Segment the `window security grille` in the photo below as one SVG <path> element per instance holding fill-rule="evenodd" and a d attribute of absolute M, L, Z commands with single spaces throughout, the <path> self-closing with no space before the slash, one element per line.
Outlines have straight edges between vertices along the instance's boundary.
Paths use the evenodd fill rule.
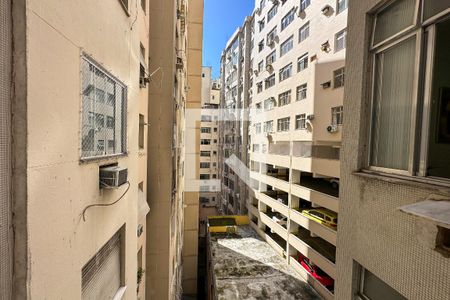
<path fill-rule="evenodd" d="M 304 84 L 297 87 L 297 92 L 296 99 L 297 101 L 301 100 L 306 99 L 307 95 L 307 84 Z"/>
<path fill-rule="evenodd" d="M 116 79 L 109 75 L 84 56 L 82 62 L 82 115 L 81 158 L 88 158 L 122 154 L 126 152 L 126 118 L 127 102 L 126 87 Z"/>
<path fill-rule="evenodd" d="M 82 299 L 112 299 L 116 294 L 120 288 L 121 284 L 121 236 L 119 231 L 96 253 L 82 269 Z"/>

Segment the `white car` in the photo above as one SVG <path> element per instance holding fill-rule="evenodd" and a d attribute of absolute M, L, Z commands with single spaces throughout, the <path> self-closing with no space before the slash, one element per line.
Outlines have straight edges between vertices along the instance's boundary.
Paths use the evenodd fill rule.
<path fill-rule="evenodd" d="M 287 226 L 287 217 L 279 214 L 275 215 L 272 218 L 273 221 L 282 226 Z M 273 233 L 273 230 L 270 231 Z"/>

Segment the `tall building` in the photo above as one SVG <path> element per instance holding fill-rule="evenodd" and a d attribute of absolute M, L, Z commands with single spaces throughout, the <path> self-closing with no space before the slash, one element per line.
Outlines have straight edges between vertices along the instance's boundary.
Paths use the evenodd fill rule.
<path fill-rule="evenodd" d="M 1 61 L 0 82 L 0 231 L 0 299 L 181 299 L 182 295 L 195 295 L 197 283 L 198 190 L 185 190 L 188 181 L 198 181 L 198 168 L 187 174 L 186 157 L 199 163 L 199 148 L 187 149 L 186 111 L 201 106 L 201 66 L 203 1 L 128 0 L 64 2 L 49 0 L 7 1 L 0 3 Z M 191 143 L 198 144 L 200 131 L 198 126 L 189 129 L 197 139 Z"/>
<path fill-rule="evenodd" d="M 187 114 L 200 109 L 201 99 L 201 64 L 203 5 L 203 0 L 180 0 L 176 1 L 150 0 L 150 71 L 153 75 L 149 85 L 149 107 L 148 146 L 149 150 L 148 163 L 148 200 L 150 207 L 150 212 L 147 217 L 147 237 L 148 242 L 146 280 L 146 291 L 149 299 L 180 299 L 182 294 L 196 295 L 197 280 L 198 189 L 186 189 L 194 182 L 198 181 L 198 170 L 199 152 L 198 148 L 199 126 L 186 121 Z"/>
<path fill-rule="evenodd" d="M 336 299 L 349 299 L 356 295 L 363 299 L 449 299 L 450 291 L 450 250 L 450 192 L 449 188 L 450 168 L 450 96 L 450 61 L 447 56 L 450 37 L 450 5 L 448 1 L 365 1 L 351 1 L 348 14 L 347 74 L 344 105 L 346 115 L 343 137 L 339 226 L 337 257 L 337 270 L 339 274 L 336 289 Z"/>
<path fill-rule="evenodd" d="M 218 168 L 218 140 L 219 136 L 218 129 L 218 123 L 220 95 L 220 82 L 217 80 L 212 80 L 212 67 L 202 67 L 202 91 L 200 141 L 200 177 L 201 182 L 200 189 L 200 204 L 203 206 L 216 206 L 219 189 Z"/>
<path fill-rule="evenodd" d="M 220 137 L 224 139 L 225 158 L 228 145 L 248 150 L 248 161 L 241 158 L 242 164 L 250 169 L 249 181 L 242 172 L 240 176 L 249 187 L 246 199 L 251 226 L 267 241 L 326 299 L 334 298 L 334 280 L 337 280 L 336 259 L 337 222 L 339 209 L 340 148 L 342 135 L 347 9 L 347 0 L 296 1 L 256 0 L 254 12 L 248 23 L 249 55 L 242 55 L 243 31 L 240 27 L 227 44 L 222 58 L 223 106 L 247 109 L 248 117 L 237 118 L 244 123 L 249 120 L 249 126 L 233 123 L 227 132 L 226 122 Z M 234 199 L 229 191 L 230 176 L 223 176 L 223 200 Z M 232 139 L 227 136 L 244 132 L 235 128 L 248 128 L 247 140 L 239 140 L 243 135 L 239 134 L 234 144 Z M 243 97 L 238 87 L 240 75 L 247 79 L 250 88 L 243 90 Z M 311 274 L 316 271 L 324 274 L 327 280 L 319 280 Z M 230 214 L 235 213 L 231 208 L 223 212 Z M 231 178 L 232 187 L 238 179 Z M 226 165 L 221 172 L 226 175 Z M 312 266 L 309 271 L 304 265 Z M 247 96 L 248 102 L 242 101 Z"/>
<path fill-rule="evenodd" d="M 1 8 L 1 79 L 2 85 L 1 108 L 1 168 L 0 299 L 93 299 L 122 298 L 127 299 L 144 298 L 146 293 L 141 274 L 145 267 L 145 216 L 148 210 L 145 193 L 146 171 L 146 149 L 142 145 L 142 124 L 146 121 L 148 96 L 147 83 L 148 77 L 143 70 L 147 67 L 148 35 L 148 1 L 64 2 L 52 0 L 38 1 L 19 1 L 2 1 Z"/>
<path fill-rule="evenodd" d="M 238 166 L 231 168 L 229 163 L 226 160 L 235 156 L 245 167 L 248 163 L 248 116 L 249 96 L 248 91 L 251 87 L 249 72 L 252 46 L 252 39 L 253 17 L 247 17 L 242 26 L 238 28 L 229 40 L 225 48 L 222 53 L 221 62 L 221 74 L 222 86 L 220 108 L 221 108 L 219 128 L 220 135 L 219 144 L 220 149 L 219 158 L 219 176 L 222 185 L 219 200 L 219 211 L 224 214 L 247 214 L 246 200 L 248 192 L 248 188 L 246 180 L 237 174 Z"/>

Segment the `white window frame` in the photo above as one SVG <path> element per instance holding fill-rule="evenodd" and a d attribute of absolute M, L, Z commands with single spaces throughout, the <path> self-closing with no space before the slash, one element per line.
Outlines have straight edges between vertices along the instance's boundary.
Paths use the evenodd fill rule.
<path fill-rule="evenodd" d="M 300 7 L 299 5 L 300 12 L 302 12 L 306 10 L 306 8 L 308 8 L 310 6 L 311 2 L 311 0 L 300 0 Z"/>
<path fill-rule="evenodd" d="M 343 122 L 343 106 L 337 106 L 331 108 L 331 124 L 337 126 L 342 126 Z"/>
<path fill-rule="evenodd" d="M 290 117 L 285 117 L 277 120 L 277 131 L 280 132 L 285 132 L 290 130 Z"/>
<path fill-rule="evenodd" d="M 305 130 L 306 128 L 306 114 L 298 114 L 300 115 L 296 115 L 295 124 L 295 129 L 298 130 Z"/>
<path fill-rule="evenodd" d="M 273 50 L 268 56 L 267 54 L 266 61 L 266 65 L 271 64 L 273 64 L 276 60 L 276 50 Z"/>
<path fill-rule="evenodd" d="M 279 93 L 278 100 L 278 107 L 287 105 L 291 103 L 291 90 L 288 90 L 284 92 L 280 94 Z"/>
<path fill-rule="evenodd" d="M 288 65 L 280 69 L 279 74 L 279 82 L 281 82 L 292 77 L 292 63 L 289 63 Z"/>
<path fill-rule="evenodd" d="M 297 63 L 297 73 L 303 71 L 307 69 L 309 64 L 308 62 L 309 56 L 308 58 L 308 53 L 306 53 L 304 54 L 298 58 Z M 305 68 L 300 68 L 300 65 L 303 65 L 304 67 Z"/>
<path fill-rule="evenodd" d="M 299 33 L 299 40 L 298 42 L 300 43 L 306 40 L 310 35 L 310 25 L 309 20 L 308 22 L 301 27 L 300 26 Z"/>
<path fill-rule="evenodd" d="M 345 86 L 345 67 L 343 67 L 333 71 L 333 88 L 340 88 Z M 339 81 L 340 85 L 335 84 Z"/>
<path fill-rule="evenodd" d="M 292 35 L 284 41 L 280 46 L 280 57 L 281 57 L 286 54 L 291 50 L 293 49 L 294 41 L 294 36 Z"/>
<path fill-rule="evenodd" d="M 279 31 L 283 31 L 285 29 L 294 21 L 295 17 L 295 8 L 293 8 L 282 18 L 281 23 L 281 30 Z"/>
<path fill-rule="evenodd" d="M 336 0 L 336 15 L 337 15 L 341 13 L 347 9 L 348 7 L 348 0 Z M 345 3 L 344 7 L 340 9 L 340 3 L 341 3 L 343 2 Z"/>
<path fill-rule="evenodd" d="M 268 10 L 267 17 L 267 23 L 269 23 L 276 15 L 278 11 L 278 5 L 276 4 L 275 3 L 269 11 Z"/>
<path fill-rule="evenodd" d="M 335 42 L 334 40 L 335 46 L 334 44 L 335 53 L 343 50 L 346 49 L 347 33 L 347 28 L 344 29 L 335 34 Z M 341 40 L 342 38 L 342 48 L 338 48 L 340 38 Z"/>
<path fill-rule="evenodd" d="M 296 101 L 300 101 L 306 99 L 307 97 L 307 83 L 305 83 L 298 86 L 297 85 L 296 92 Z M 299 97 L 302 95 L 304 95 L 304 97 Z"/>

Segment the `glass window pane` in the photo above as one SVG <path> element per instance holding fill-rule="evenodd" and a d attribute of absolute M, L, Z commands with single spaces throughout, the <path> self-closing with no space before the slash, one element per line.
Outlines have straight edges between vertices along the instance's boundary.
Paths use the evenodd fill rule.
<path fill-rule="evenodd" d="M 426 20 L 431 17 L 432 17 L 445 10 L 449 8 L 450 8 L 450 1 L 446 0 L 425 0 L 424 3 L 423 19 Z"/>
<path fill-rule="evenodd" d="M 363 291 L 362 290 L 363 295 L 367 297 L 371 300 L 387 300 L 385 299 L 394 300 L 407 300 L 402 295 L 370 272 L 366 270 L 363 270 L 364 274 Z"/>
<path fill-rule="evenodd" d="M 388 168 L 403 170 L 408 170 L 409 155 L 410 151 L 411 110 L 413 97 L 413 91 L 415 56 L 415 48 L 416 42 L 415 37 L 398 44 L 381 53 L 377 54 L 376 57 L 372 125 L 372 140 L 371 165 Z"/>
<path fill-rule="evenodd" d="M 376 19 L 376 25 L 374 35 L 374 44 L 381 42 L 405 29 L 414 23 L 414 18 L 415 6 L 416 0 L 399 0 L 394 2 L 390 5 L 377 14 Z"/>

